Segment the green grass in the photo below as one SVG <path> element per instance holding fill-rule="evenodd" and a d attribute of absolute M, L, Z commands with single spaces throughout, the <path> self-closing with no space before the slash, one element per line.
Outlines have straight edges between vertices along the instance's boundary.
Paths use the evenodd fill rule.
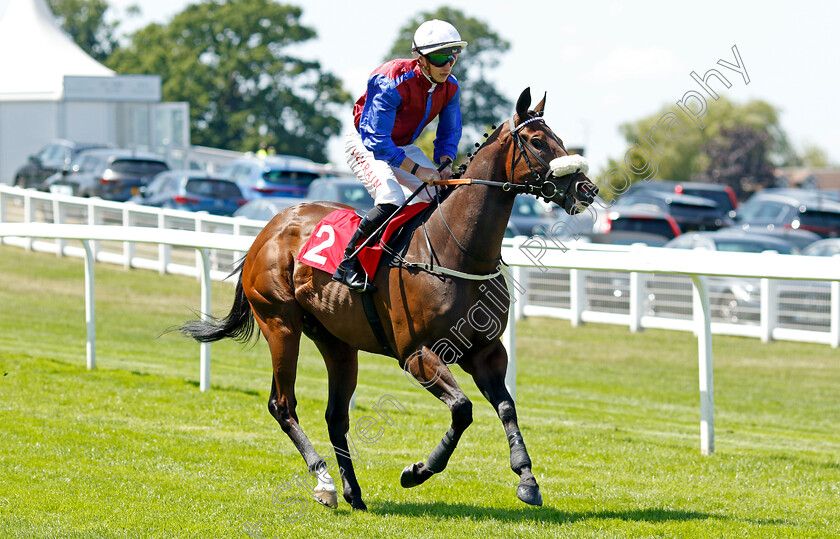
<path fill-rule="evenodd" d="M 0 537 L 247 537 L 243 526 L 261 521 L 262 537 L 837 537 L 840 533 L 840 353 L 826 346 L 714 337 L 716 454 L 700 456 L 697 342 L 691 334 L 651 330 L 633 335 L 624 327 L 593 324 L 574 329 L 565 321 L 532 319 L 519 323 L 518 410 L 522 430 L 545 501 L 543 508 L 527 507 L 515 498 L 516 476 L 510 470 L 502 426 L 467 374 L 455 367 L 453 372 L 474 404 L 474 419 L 444 473 L 413 489 L 401 489 L 397 477 L 405 465 L 425 458 L 447 429 L 448 413 L 442 404 L 407 381 L 392 359 L 363 354 L 356 410 L 351 412 L 351 424 L 373 414 L 372 407 L 386 393 L 395 396 L 408 412 L 391 414 L 395 425 L 383 425 L 381 439 L 367 445 L 356 436 L 356 468 L 369 512 L 352 512 L 342 500 L 334 511 L 307 502 L 305 515 L 289 523 L 298 505 L 274 507 L 271 493 L 306 471 L 301 458 L 266 410 L 270 376 L 269 356 L 262 341 L 249 348 L 228 341 L 212 345 L 212 391 L 198 391 L 198 345 L 165 329 L 192 317 L 200 299 L 197 280 L 101 265 L 96 266 L 97 370 L 85 370 L 83 276 L 82 262 L 0 246 Z M 297 382 L 298 414 L 314 446 L 325 456 L 330 448 L 323 418 L 326 401 L 325 368 L 313 345 L 304 338 Z M 234 289 L 219 282 L 213 288 L 215 314 L 227 313 Z"/>

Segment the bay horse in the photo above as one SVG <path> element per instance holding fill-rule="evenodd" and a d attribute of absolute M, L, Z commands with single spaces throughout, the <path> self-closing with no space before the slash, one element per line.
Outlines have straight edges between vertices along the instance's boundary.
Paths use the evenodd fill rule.
<path fill-rule="evenodd" d="M 413 236 L 402 261 L 436 261 L 433 268 L 406 265 L 380 268 L 373 280 L 378 290 L 371 296 L 392 352 L 407 373 L 450 408 L 451 426 L 425 462 L 410 464 L 400 474 L 402 487 L 417 486 L 444 470 L 463 432 L 472 423 L 472 406 L 446 365 L 455 361 L 469 374 L 500 417 L 510 448 L 510 468 L 521 477 L 515 493 L 525 504 L 542 505 L 542 498 L 519 427 L 515 406 L 504 382 L 509 357 L 499 338 L 506 324 L 510 298 L 500 268 L 501 244 L 517 193 L 540 194 L 573 215 L 592 202 L 598 189 L 579 169 L 559 173 L 555 163 L 568 155 L 562 142 L 542 120 L 545 96 L 532 111 L 529 88 L 519 96 L 514 117 L 495 129 L 470 160 L 462 175 L 473 180 L 457 180 L 467 184 L 452 189 Z M 295 382 L 301 334 L 306 334 L 316 345 L 327 365 L 329 393 L 325 417 L 343 484 L 343 497 L 355 509 L 366 509 L 348 450 L 349 404 L 357 384 L 358 350 L 381 354 L 385 352 L 365 316 L 361 294 L 333 280 L 332 275 L 297 262 L 297 255 L 323 217 L 345 205 L 320 202 L 294 205 L 277 214 L 258 235 L 242 263 L 233 306 L 226 318 L 190 321 L 181 326 L 181 332 L 203 343 L 229 337 L 247 342 L 257 324 L 269 347 L 273 368 L 268 409 L 301 454 L 311 474 L 318 480 L 314 498 L 326 506 L 337 507 L 336 488 L 326 463 L 301 429 L 296 411 Z"/>

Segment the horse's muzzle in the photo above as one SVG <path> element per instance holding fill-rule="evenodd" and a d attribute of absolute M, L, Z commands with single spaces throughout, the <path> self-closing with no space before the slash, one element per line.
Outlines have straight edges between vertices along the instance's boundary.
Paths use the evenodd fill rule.
<path fill-rule="evenodd" d="M 564 209 L 568 214 L 573 215 L 581 212 L 594 201 L 599 190 L 597 186 L 584 175 L 579 173 L 570 174 L 546 183 L 554 186 L 554 193 L 550 196 L 543 196 L 548 200 L 554 202 Z"/>

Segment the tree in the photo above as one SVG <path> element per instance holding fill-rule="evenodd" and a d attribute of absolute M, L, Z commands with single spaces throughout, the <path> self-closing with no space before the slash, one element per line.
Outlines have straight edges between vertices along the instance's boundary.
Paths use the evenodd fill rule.
<path fill-rule="evenodd" d="M 733 147 L 726 141 L 736 127 L 750 129 L 767 136 L 763 146 L 768 162 L 773 166 L 782 166 L 795 163 L 799 160 L 780 124 L 778 109 L 761 100 L 753 100 L 743 104 L 736 104 L 721 96 L 720 101 L 709 101 L 706 113 L 702 118 L 702 129 L 675 106 L 665 106 L 657 113 L 634 122 L 622 125 L 620 129 L 628 144 L 628 153 L 622 158 L 610 159 L 603 181 L 607 188 L 601 191 L 610 199 L 610 193 L 619 194 L 629 187 L 628 182 L 657 178 L 670 180 L 687 181 L 713 168 L 712 157 L 703 149 Z M 714 159 L 720 158 L 719 153 Z"/>
<path fill-rule="evenodd" d="M 509 50 L 510 44 L 489 28 L 485 23 L 466 15 L 459 10 L 447 7 L 442 7 L 432 12 L 423 12 L 407 22 L 400 30 L 397 39 L 385 60 L 409 57 L 414 34 L 419 25 L 426 20 L 438 19 L 444 20 L 454 25 L 463 39 L 468 42 L 468 46 L 458 59 L 457 66 L 454 71 L 460 87 L 460 102 L 465 130 L 473 131 L 472 135 L 477 136 L 493 124 L 509 114 L 512 103 L 498 92 L 492 83 L 487 80 L 490 71 L 498 65 L 501 55 Z"/>
<path fill-rule="evenodd" d="M 830 161 L 828 155 L 825 150 L 813 144 L 807 144 L 803 149 L 800 156 L 802 166 L 814 168 L 822 168 L 830 166 Z"/>
<path fill-rule="evenodd" d="M 741 124 L 722 128 L 719 134 L 701 147 L 701 151 L 708 159 L 708 167 L 700 173 L 692 175 L 691 180 L 725 184 L 731 187 L 740 200 L 755 191 L 775 184 L 774 166 L 770 163 L 769 156 L 771 137 L 768 133 L 757 128 Z"/>
<path fill-rule="evenodd" d="M 230 0 L 226 2 L 210 0 L 191 5 L 165 25 L 151 24 L 131 36 L 131 45 L 116 51 L 107 64 L 120 73 L 141 73 L 162 75 L 164 101 L 189 101 L 193 142 L 200 145 L 251 152 L 263 143 L 274 146 L 277 152 L 302 156 L 321 162 L 326 161 L 326 148 L 329 138 L 340 133 L 339 106 L 351 100 L 337 77 L 322 70 L 319 63 L 293 57 L 286 51 L 292 46 L 316 37 L 314 30 L 300 24 L 301 9 L 295 6 L 282 5 L 270 0 Z"/>
<path fill-rule="evenodd" d="M 119 22 L 105 22 L 105 15 L 109 8 L 107 0 L 49 0 L 49 6 L 60 25 L 84 51 L 99 62 L 104 62 L 119 46 L 119 41 L 116 33 Z M 136 6 L 129 9 L 129 13 L 137 13 Z"/>

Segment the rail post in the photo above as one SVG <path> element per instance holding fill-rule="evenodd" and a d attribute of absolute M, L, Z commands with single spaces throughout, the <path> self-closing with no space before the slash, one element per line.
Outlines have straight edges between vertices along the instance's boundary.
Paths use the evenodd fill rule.
<path fill-rule="evenodd" d="M 201 280 L 201 319 L 205 321 L 209 320 L 211 309 L 211 290 L 210 263 L 207 249 L 198 247 L 197 251 L 201 264 L 199 277 Z M 200 344 L 200 391 L 204 392 L 210 389 L 210 343 L 204 342 Z"/>
<path fill-rule="evenodd" d="M 714 408 L 713 385 L 713 368 L 711 322 L 707 276 L 694 274 L 690 276 L 693 281 L 693 313 L 698 340 L 699 362 L 699 383 L 701 406 L 701 455 L 711 455 L 714 451 Z"/>
<path fill-rule="evenodd" d="M 86 333 L 86 361 L 88 370 L 93 370 L 96 364 L 95 351 L 95 293 L 94 270 L 94 256 L 93 251 L 90 245 L 90 240 L 82 240 L 85 252 L 85 311 Z"/>

